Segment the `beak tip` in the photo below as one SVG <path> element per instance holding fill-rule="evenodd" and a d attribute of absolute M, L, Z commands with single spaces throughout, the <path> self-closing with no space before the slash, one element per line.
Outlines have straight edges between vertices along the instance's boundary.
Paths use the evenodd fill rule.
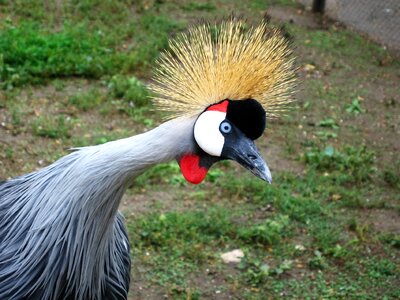
<path fill-rule="evenodd" d="M 272 184 L 272 177 L 269 173 L 269 177 L 268 175 L 264 178 L 263 178 L 267 183 Z"/>
<path fill-rule="evenodd" d="M 264 181 L 265 181 L 270 184 L 272 184 L 272 177 L 271 173 L 269 169 L 265 164 L 263 169 L 254 169 L 252 173 L 256 175 L 258 177 Z"/>
<path fill-rule="evenodd" d="M 262 180 L 263 179 L 270 184 L 272 184 L 272 175 L 268 167 L 266 167 L 264 172 L 263 176 Z"/>

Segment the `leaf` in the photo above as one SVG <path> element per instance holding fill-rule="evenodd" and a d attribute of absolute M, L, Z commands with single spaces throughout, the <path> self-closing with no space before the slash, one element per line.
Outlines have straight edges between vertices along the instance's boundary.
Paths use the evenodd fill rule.
<path fill-rule="evenodd" d="M 260 267 L 260 271 L 264 274 L 268 276 L 270 273 L 270 269 L 271 269 L 269 265 L 268 264 L 264 264 Z"/>

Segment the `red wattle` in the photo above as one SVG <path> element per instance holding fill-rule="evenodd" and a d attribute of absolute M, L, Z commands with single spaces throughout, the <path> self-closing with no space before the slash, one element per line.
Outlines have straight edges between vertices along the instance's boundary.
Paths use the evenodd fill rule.
<path fill-rule="evenodd" d="M 189 182 L 193 184 L 198 184 L 202 182 L 206 176 L 208 171 L 207 168 L 199 166 L 200 161 L 200 157 L 198 155 L 192 154 L 186 154 L 179 160 L 179 164 L 181 169 L 181 171 L 185 179 Z"/>
<path fill-rule="evenodd" d="M 228 100 L 224 100 L 224 101 L 218 104 L 212 105 L 206 109 L 208 110 L 206 111 L 218 111 L 226 113 L 227 111 L 228 106 L 229 102 Z"/>

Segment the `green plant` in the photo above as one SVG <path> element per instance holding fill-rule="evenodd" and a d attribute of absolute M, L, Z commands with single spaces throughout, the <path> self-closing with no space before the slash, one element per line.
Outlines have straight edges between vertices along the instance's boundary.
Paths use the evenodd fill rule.
<path fill-rule="evenodd" d="M 317 148 L 315 147 L 304 153 L 305 162 L 318 170 L 324 171 L 341 172 L 342 178 L 348 181 L 352 181 L 359 182 L 368 180 L 375 171 L 374 166 L 373 168 L 375 154 L 364 146 L 359 148 L 351 146 L 345 146 L 341 151 L 337 150 L 331 146 L 328 146 L 323 149 Z"/>
<path fill-rule="evenodd" d="M 329 139 L 336 139 L 338 137 L 337 133 L 328 131 L 317 131 L 316 134 L 322 141 L 325 141 Z"/>
<path fill-rule="evenodd" d="M 95 88 L 92 88 L 87 91 L 76 95 L 71 96 L 69 99 L 69 104 L 71 104 L 83 111 L 86 111 L 95 108 L 101 104 L 105 99 L 105 95 L 102 92 Z"/>
<path fill-rule="evenodd" d="M 400 236 L 399 234 L 389 233 L 385 233 L 387 234 L 383 234 L 378 238 L 384 242 L 390 245 L 395 248 L 400 249 Z"/>
<path fill-rule="evenodd" d="M 245 259 L 238 267 L 244 271 L 244 280 L 249 284 L 254 287 L 260 286 L 266 282 L 271 271 L 269 270 L 271 269 L 269 265 L 258 260 L 252 259 Z"/>
<path fill-rule="evenodd" d="M 351 103 L 346 106 L 346 112 L 356 115 L 357 115 L 364 112 L 364 111 L 361 107 L 361 106 L 360 102 L 358 98 L 354 98 Z"/>
<path fill-rule="evenodd" d="M 132 50 L 125 61 L 124 70 L 128 72 L 133 71 L 137 74 L 139 72 L 146 76 L 149 68 L 158 56 L 161 50 L 167 48 L 168 44 L 168 39 L 170 35 L 182 28 L 182 23 L 172 19 L 164 15 L 149 13 L 142 14 L 138 21 L 138 26 L 136 29 L 135 36 L 136 46 L 132 48 Z"/>
<path fill-rule="evenodd" d="M 54 77 L 77 76 L 83 76 L 97 78 L 102 75 L 111 73 L 119 67 L 122 61 L 121 56 L 114 51 L 111 45 L 108 44 L 101 33 L 92 31 L 83 23 L 75 25 L 65 24 L 59 32 L 50 32 L 31 22 L 22 22 L 17 25 L 7 25 L 5 29 L 0 30 L 0 53 L 2 53 L 0 68 L 1 87 L 10 89 L 15 86 L 19 86 L 29 83 L 41 83 L 44 79 Z"/>
<path fill-rule="evenodd" d="M 141 107 L 149 105 L 149 99 L 150 93 L 144 84 L 140 80 L 133 76 L 129 77 L 124 76 L 120 75 L 114 75 L 111 79 L 108 84 L 108 88 L 111 95 L 117 98 L 121 98 L 132 106 L 135 107 Z"/>
<path fill-rule="evenodd" d="M 284 260 L 280 263 L 273 267 L 268 264 L 257 259 L 253 257 L 246 257 L 239 265 L 239 269 L 242 270 L 243 274 L 244 281 L 254 287 L 260 287 L 271 279 L 271 276 L 277 276 L 281 275 L 289 270 L 291 270 L 293 265 L 293 261 L 289 260 Z"/>
<path fill-rule="evenodd" d="M 14 155 L 14 149 L 11 147 L 7 147 L 5 150 L 5 157 L 8 159 L 12 159 Z"/>
<path fill-rule="evenodd" d="M 321 270 L 326 268 L 327 266 L 326 260 L 325 259 L 321 252 L 317 250 L 314 251 L 314 255 L 308 262 L 308 264 L 311 269 L 319 269 Z"/>
<path fill-rule="evenodd" d="M 70 130 L 72 126 L 71 122 L 61 115 L 56 118 L 46 117 L 39 117 L 35 119 L 32 125 L 34 135 L 45 137 L 58 139 L 59 138 L 70 138 Z"/>
<path fill-rule="evenodd" d="M 373 278 L 377 278 L 391 276 L 398 274 L 399 270 L 399 266 L 395 264 L 391 261 L 387 259 L 383 259 L 379 260 L 373 261 L 368 261 L 369 267 L 370 265 L 369 271 L 369 275 Z"/>
<path fill-rule="evenodd" d="M 400 161 L 398 161 L 396 162 L 390 166 L 386 167 L 383 172 L 383 178 L 386 183 L 391 186 L 396 188 L 400 188 Z"/>
<path fill-rule="evenodd" d="M 334 129 L 338 129 L 339 127 L 336 122 L 336 121 L 331 118 L 328 118 L 323 120 L 318 123 L 318 126 L 330 128 Z"/>
<path fill-rule="evenodd" d="M 11 121 L 14 126 L 22 125 L 21 124 L 21 120 L 22 114 L 19 107 L 15 105 L 11 108 L 11 117 L 12 121 Z"/>
<path fill-rule="evenodd" d="M 238 237 L 242 240 L 248 243 L 257 243 L 265 245 L 272 245 L 276 244 L 283 238 L 284 234 L 284 229 L 288 226 L 289 222 L 289 217 L 285 215 L 278 215 L 273 218 L 269 218 L 265 220 L 265 222 L 247 227 L 241 227 L 238 232 Z"/>
<path fill-rule="evenodd" d="M 194 11 L 198 10 L 203 11 L 211 11 L 216 9 L 216 7 L 211 1 L 203 3 L 194 2 L 190 2 L 182 7 L 185 8 L 183 9 L 190 11 Z"/>
<path fill-rule="evenodd" d="M 314 30 L 306 33 L 305 45 L 308 47 L 312 47 L 327 54 L 338 56 L 343 56 L 352 61 L 354 65 L 361 68 L 365 66 L 365 62 L 378 64 L 380 58 L 385 56 L 386 51 L 374 43 L 365 39 L 351 30 L 338 30 L 335 26 L 331 26 L 328 30 Z"/>

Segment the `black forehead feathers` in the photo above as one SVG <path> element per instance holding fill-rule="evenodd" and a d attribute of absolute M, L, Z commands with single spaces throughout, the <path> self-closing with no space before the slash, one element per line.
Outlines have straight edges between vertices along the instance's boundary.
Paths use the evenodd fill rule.
<path fill-rule="evenodd" d="M 231 122 L 245 134 L 249 139 L 255 140 L 261 136 L 266 126 L 266 113 L 264 109 L 261 104 L 257 101 L 253 99 L 248 99 L 244 100 L 237 100 L 229 101 L 227 112 L 227 119 Z"/>

